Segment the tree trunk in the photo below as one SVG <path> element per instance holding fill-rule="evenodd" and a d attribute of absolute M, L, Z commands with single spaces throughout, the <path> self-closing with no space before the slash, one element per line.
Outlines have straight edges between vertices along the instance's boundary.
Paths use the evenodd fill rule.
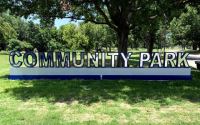
<path fill-rule="evenodd" d="M 143 48 L 146 48 L 147 47 L 145 42 L 143 42 Z"/>
<path fill-rule="evenodd" d="M 118 53 L 124 53 L 125 56 L 127 56 L 128 51 L 127 53 L 128 45 L 128 39 L 129 29 L 124 27 L 124 28 L 119 30 L 117 34 L 118 36 Z M 117 67 L 123 67 L 124 63 L 123 58 L 120 56 L 118 56 L 117 63 Z"/>
<path fill-rule="evenodd" d="M 199 52 L 200 50 L 200 42 L 198 42 Z"/>
<path fill-rule="evenodd" d="M 4 49 L 3 48 L 1 44 L 0 45 L 0 51 Z"/>
<path fill-rule="evenodd" d="M 131 44 L 131 48 L 133 51 L 134 47 L 133 43 L 131 43 Z"/>
<path fill-rule="evenodd" d="M 2 50 L 6 50 L 6 44 L 2 43 L 1 45 L 0 43 L 0 52 Z"/>
<path fill-rule="evenodd" d="M 193 50 L 197 50 L 197 49 L 198 46 L 196 42 L 193 42 L 193 46 L 192 44 Z"/>
<path fill-rule="evenodd" d="M 95 46 L 96 52 L 100 51 L 99 50 L 98 45 L 96 43 Z"/>
<path fill-rule="evenodd" d="M 109 48 L 109 52 L 113 51 L 112 50 L 112 46 L 110 44 Z"/>
<path fill-rule="evenodd" d="M 155 41 L 156 43 L 155 33 L 154 32 L 150 32 L 150 34 L 149 32 L 146 39 L 147 45 L 147 52 L 151 55 L 152 55 L 154 46 Z"/>
<path fill-rule="evenodd" d="M 182 45 L 182 49 L 185 50 L 186 46 L 184 45 Z"/>

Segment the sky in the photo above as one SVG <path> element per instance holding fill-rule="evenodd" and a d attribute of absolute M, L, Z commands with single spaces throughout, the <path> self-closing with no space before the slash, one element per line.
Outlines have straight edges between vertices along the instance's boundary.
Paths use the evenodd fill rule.
<path fill-rule="evenodd" d="M 55 26 L 58 28 L 61 26 L 71 22 L 70 19 L 56 19 L 55 22 Z"/>
<path fill-rule="evenodd" d="M 75 22 L 69 20 L 71 19 L 65 19 L 67 18 L 63 19 L 56 19 L 55 22 L 54 26 L 56 26 L 58 28 L 63 25 L 70 23 L 74 23 L 77 24 L 79 24 L 77 23 L 81 21 Z M 39 19 L 31 19 L 33 22 L 39 24 Z"/>

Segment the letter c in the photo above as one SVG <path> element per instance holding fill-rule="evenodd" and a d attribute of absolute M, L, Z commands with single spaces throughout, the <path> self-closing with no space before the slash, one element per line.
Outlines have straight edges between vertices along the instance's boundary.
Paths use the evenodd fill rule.
<path fill-rule="evenodd" d="M 15 57 L 15 56 L 20 57 L 23 55 L 18 51 L 11 51 L 9 57 L 9 61 L 11 66 L 17 68 L 21 67 L 22 66 L 22 62 L 20 61 L 19 60 L 16 64 Z"/>

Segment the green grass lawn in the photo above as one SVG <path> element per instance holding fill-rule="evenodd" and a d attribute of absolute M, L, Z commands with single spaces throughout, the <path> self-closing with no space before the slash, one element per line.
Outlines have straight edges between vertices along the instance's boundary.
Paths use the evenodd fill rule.
<path fill-rule="evenodd" d="M 193 81 L 128 81 L 123 80 L 115 81 L 86 81 L 82 80 L 62 81 L 55 80 L 47 81 L 49 80 L 17 81 L 12 81 L 7 79 L 9 71 L 8 55 L 0 55 L 0 125 L 52 125 L 75 124 L 131 124 L 156 124 L 160 125 L 173 124 L 193 124 L 200 125 L 200 72 L 196 71 L 193 71 Z"/>

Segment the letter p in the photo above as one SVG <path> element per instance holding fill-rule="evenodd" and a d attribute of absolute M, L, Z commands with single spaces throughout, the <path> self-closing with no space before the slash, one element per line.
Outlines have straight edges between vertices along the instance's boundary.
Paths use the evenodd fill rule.
<path fill-rule="evenodd" d="M 141 53 L 140 56 L 140 67 L 143 67 L 145 61 L 146 62 L 150 60 L 150 54 L 148 53 Z"/>

